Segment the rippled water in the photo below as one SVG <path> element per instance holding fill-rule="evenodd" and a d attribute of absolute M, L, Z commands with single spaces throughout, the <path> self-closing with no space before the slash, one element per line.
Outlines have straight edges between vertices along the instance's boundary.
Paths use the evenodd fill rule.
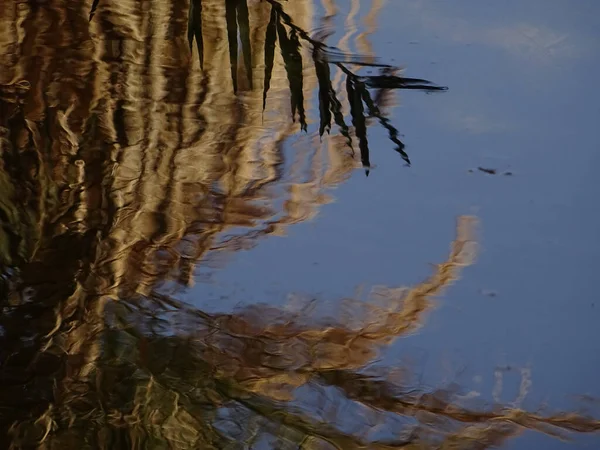
<path fill-rule="evenodd" d="M 0 448 L 22 449 L 331 449 L 599 448 L 600 332 L 594 277 L 598 267 L 600 216 L 594 206 L 599 184 L 592 170 L 599 161 L 594 133 L 600 115 L 593 87 L 598 70 L 599 32 L 594 20 L 600 10 L 594 1 L 530 0 L 504 3 L 359 0 L 192 0 L 183 2 L 146 0 L 45 1 L 0 2 Z"/>

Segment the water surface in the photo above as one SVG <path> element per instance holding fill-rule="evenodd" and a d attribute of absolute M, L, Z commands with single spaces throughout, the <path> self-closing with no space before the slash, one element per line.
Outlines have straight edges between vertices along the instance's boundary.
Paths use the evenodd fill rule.
<path fill-rule="evenodd" d="M 55 1 L 10 3 L 0 7 L 0 288 L 0 447 L 5 448 L 130 448 L 373 449 L 597 448 L 600 342 L 594 275 L 600 250 L 598 231 L 595 127 L 600 115 L 594 85 L 598 70 L 599 33 L 594 20 L 600 11 L 595 2 L 534 1 L 501 3 L 410 1 L 292 1 L 193 0 L 189 2 L 102 0 L 80 4 Z"/>

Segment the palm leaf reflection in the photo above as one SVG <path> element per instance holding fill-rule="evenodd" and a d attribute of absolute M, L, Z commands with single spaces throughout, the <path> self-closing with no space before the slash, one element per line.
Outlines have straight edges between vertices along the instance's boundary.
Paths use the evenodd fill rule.
<path fill-rule="evenodd" d="M 263 98 L 263 112 L 266 106 L 266 100 L 269 89 L 274 63 L 276 41 L 277 39 L 278 15 L 275 9 L 272 8 L 270 14 L 270 19 L 266 29 L 264 62 L 265 66 Z"/>
<path fill-rule="evenodd" d="M 330 132 L 332 113 L 342 135 L 346 138 L 348 146 L 352 149 L 352 141 L 341 110 L 341 105 L 337 99 L 331 81 L 330 64 L 335 64 L 346 76 L 346 86 L 348 97 L 349 107 L 355 134 L 359 142 L 361 162 L 368 176 L 370 165 L 370 154 L 367 136 L 367 125 L 364 113 L 364 104 L 368 108 L 370 116 L 377 118 L 380 124 L 388 131 L 390 140 L 395 144 L 395 149 L 401 156 L 406 163 L 410 165 L 410 159 L 404 149 L 405 145 L 399 139 L 397 130 L 375 105 L 367 88 L 377 89 L 379 97 L 389 90 L 398 89 L 411 89 L 427 91 L 442 91 L 447 89 L 422 79 L 400 77 L 391 73 L 392 67 L 379 63 L 371 57 L 364 57 L 347 55 L 337 50 L 311 38 L 307 32 L 296 26 L 290 17 L 284 13 L 281 4 L 274 0 L 268 0 L 272 7 L 279 15 L 285 24 L 313 48 L 312 57 L 320 90 L 318 95 L 320 120 L 319 133 L 321 137 L 325 131 Z M 346 65 L 353 65 L 373 67 L 380 67 L 383 72 L 379 75 L 357 75 L 347 68 Z"/>
<path fill-rule="evenodd" d="M 231 74 L 234 92 L 238 91 L 238 81 L 237 77 L 238 67 L 238 34 L 241 42 L 243 59 L 246 73 L 250 89 L 252 89 L 252 59 L 249 17 L 249 12 L 246 0 L 225 0 L 225 12 L 231 70 Z"/>
<path fill-rule="evenodd" d="M 204 62 L 204 50 L 202 28 L 202 0 L 190 0 L 190 6 L 188 22 L 188 38 L 190 50 L 191 52 L 194 40 L 195 38 L 201 68 L 203 68 Z"/>
<path fill-rule="evenodd" d="M 99 2 L 99 0 L 93 0 L 93 2 L 90 11 L 89 17 L 89 21 L 91 21 L 93 18 L 97 9 Z"/>
<path fill-rule="evenodd" d="M 447 90 L 443 86 L 438 86 L 427 80 L 394 75 L 391 66 L 379 62 L 372 56 L 348 55 L 310 36 L 308 32 L 297 26 L 277 0 L 267 0 L 271 7 L 269 23 L 265 29 L 263 103 L 263 111 L 266 106 L 270 87 L 275 55 L 275 48 L 278 44 L 282 55 L 289 84 L 292 119 L 298 118 L 301 130 L 308 130 L 304 103 L 302 42 L 311 47 L 312 60 L 318 83 L 319 136 L 330 132 L 332 119 L 346 139 L 346 143 L 353 152 L 350 130 L 346 123 L 342 107 L 332 86 L 330 65 L 334 65 L 345 74 L 348 93 L 352 92 L 348 99 L 354 133 L 359 143 L 362 164 L 368 175 L 370 166 L 370 153 L 367 136 L 368 119 L 364 115 L 365 105 L 369 112 L 369 117 L 374 117 L 387 131 L 395 149 L 409 166 L 410 160 L 397 130 L 376 106 L 377 102 L 372 100 L 368 89 L 377 89 L 377 99 L 391 90 L 400 89 L 418 90 L 430 92 Z M 247 79 L 252 87 L 252 56 L 249 35 L 249 21 L 246 0 L 225 0 L 225 8 L 231 75 L 234 93 L 238 91 L 238 34 L 242 47 L 242 53 Z M 199 15 L 201 0 L 191 0 L 189 40 L 195 35 L 200 55 L 201 40 L 197 34 L 200 22 Z M 381 68 L 381 75 L 360 75 L 350 71 L 349 66 Z"/>
<path fill-rule="evenodd" d="M 302 65 L 302 60 L 300 52 L 300 44 L 298 38 L 297 33 L 294 29 L 290 30 L 289 36 L 283 24 L 280 21 L 277 25 L 277 33 L 289 83 L 291 102 L 292 117 L 294 120 L 297 110 L 302 130 L 306 130 L 307 127 L 304 109 L 303 84 Z"/>

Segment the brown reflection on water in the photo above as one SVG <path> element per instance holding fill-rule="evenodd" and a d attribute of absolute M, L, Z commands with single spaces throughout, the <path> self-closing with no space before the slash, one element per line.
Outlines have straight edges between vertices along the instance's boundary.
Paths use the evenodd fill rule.
<path fill-rule="evenodd" d="M 484 448 L 498 444 L 527 427 L 549 433 L 598 430 L 599 422 L 574 414 L 543 416 L 502 405 L 467 405 L 453 390 L 427 392 L 405 378 L 368 369 L 380 349 L 419 326 L 432 301 L 474 257 L 474 217 L 460 217 L 448 261 L 437 266 L 429 279 L 412 288 L 377 288 L 368 299 L 339 301 L 331 319 L 319 313 L 311 302 L 295 310 L 256 305 L 228 314 L 209 314 L 182 303 L 162 289 L 166 284 L 191 285 L 196 267 L 209 261 L 211 254 L 251 247 L 259 237 L 284 233 L 287 226 L 312 218 L 327 199 L 326 190 L 345 180 L 360 163 L 369 168 L 367 129 L 373 118 L 386 128 L 397 149 L 404 150 L 385 114 L 386 99 L 395 88 L 435 89 L 424 80 L 396 78 L 392 68 L 383 68 L 380 76 L 366 77 L 349 69 L 354 64 L 375 64 L 373 58 L 354 58 L 323 45 L 303 31 L 311 28 L 311 2 L 251 2 L 212 0 L 187 2 L 127 1 L 72 2 L 52 0 L 45 2 L 4 2 L 0 8 L 0 297 L 0 448 Z M 318 104 L 318 117 L 305 117 L 308 132 L 296 140 L 297 160 L 286 165 L 283 143 L 303 127 L 302 110 L 312 97 Z M 360 34 L 360 48 L 370 51 L 365 35 Z M 387 429 L 386 439 L 374 436 Z"/>

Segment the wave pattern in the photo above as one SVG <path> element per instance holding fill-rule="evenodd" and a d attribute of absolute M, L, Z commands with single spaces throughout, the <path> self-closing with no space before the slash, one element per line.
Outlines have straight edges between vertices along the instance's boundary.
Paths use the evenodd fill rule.
<path fill-rule="evenodd" d="M 474 217 L 460 217 L 451 253 L 428 280 L 412 288 L 376 287 L 368 299 L 341 300 L 330 319 L 309 302 L 296 311 L 258 304 L 230 314 L 209 314 L 182 303 L 165 286 L 190 287 L 198 265 L 208 264 L 214 255 L 250 248 L 262 237 L 285 234 L 286 227 L 312 218 L 329 199 L 328 190 L 348 178 L 357 166 L 369 167 L 367 125 L 380 122 L 407 163 L 410 159 L 385 113 L 392 89 L 441 90 L 425 80 L 404 78 L 371 57 L 353 57 L 310 36 L 313 5 L 309 2 L 218 0 L 164 1 L 152 0 L 45 1 L 5 2 L 0 6 L 0 296 L 0 448 L 146 448 L 489 448 L 529 427 L 546 433 L 598 431 L 597 420 L 574 414 L 544 416 L 501 405 L 474 407 L 461 404 L 456 392 L 410 388 L 389 374 L 376 374 L 369 368 L 379 351 L 420 326 L 435 297 L 474 259 Z M 380 75 L 368 77 L 350 69 L 364 64 L 382 67 Z M 340 414 L 345 407 L 357 412 L 353 432 Z M 377 439 L 375 429 L 393 429 L 394 439 Z M 365 33 L 357 36 L 360 50 L 371 53 Z M 332 70 L 347 83 L 345 92 L 330 78 Z M 368 22 L 372 25 L 379 2 L 375 1 Z M 304 109 L 310 98 L 320 107 Z M 291 161 L 286 145 L 297 151 Z M 328 135 L 333 123 L 340 132 Z M 353 154 L 356 140 L 361 154 Z"/>

